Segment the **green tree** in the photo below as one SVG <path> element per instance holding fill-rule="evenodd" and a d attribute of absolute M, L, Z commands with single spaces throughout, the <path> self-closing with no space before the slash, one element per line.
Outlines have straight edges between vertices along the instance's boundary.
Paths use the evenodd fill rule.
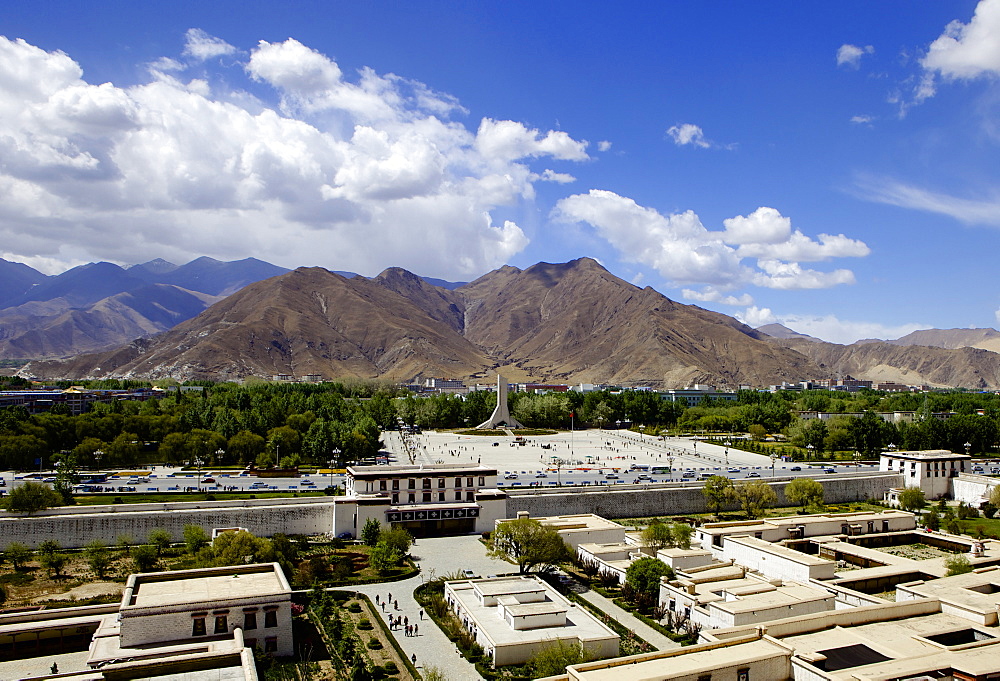
<path fill-rule="evenodd" d="M 62 572 L 69 560 L 69 555 L 62 553 L 43 554 L 39 561 L 42 567 L 46 569 L 49 575 L 58 578 L 62 576 Z"/>
<path fill-rule="evenodd" d="M 873 411 L 866 410 L 862 417 L 853 419 L 850 428 L 856 450 L 865 458 L 877 458 L 883 448 L 883 428 L 885 421 Z"/>
<path fill-rule="evenodd" d="M 379 535 L 379 542 L 384 543 L 399 551 L 401 556 L 408 554 L 413 539 L 409 532 L 401 527 L 382 530 Z"/>
<path fill-rule="evenodd" d="M 257 537 L 245 530 L 234 532 L 226 532 L 219 534 L 207 549 L 208 555 L 204 550 L 198 554 L 208 564 L 218 566 L 238 565 L 249 563 L 273 562 L 277 559 L 272 542 L 265 538 Z"/>
<path fill-rule="evenodd" d="M 945 566 L 947 569 L 946 576 L 950 576 L 968 573 L 972 571 L 973 567 L 965 554 L 956 554 L 945 560 Z"/>
<path fill-rule="evenodd" d="M 62 496 L 50 487 L 42 483 L 28 481 L 12 489 L 4 501 L 4 506 L 9 512 L 31 514 L 51 507 L 60 505 L 63 501 Z"/>
<path fill-rule="evenodd" d="M 824 489 L 821 483 L 814 479 L 803 477 L 799 477 L 789 483 L 785 488 L 785 496 L 790 502 L 800 505 L 804 508 L 811 507 L 820 507 L 823 505 Z"/>
<path fill-rule="evenodd" d="M 752 519 L 762 517 L 768 508 L 773 507 L 777 501 L 777 495 L 773 488 L 760 478 L 743 482 L 731 488 L 731 496 L 740 506 L 746 517 Z"/>
<path fill-rule="evenodd" d="M 916 511 L 925 507 L 927 504 L 924 492 L 920 487 L 908 487 L 899 494 L 899 504 L 902 509 L 908 511 Z"/>
<path fill-rule="evenodd" d="M 518 518 L 499 524 L 490 536 L 488 545 L 489 555 L 496 558 L 513 560 L 518 566 L 520 574 L 525 574 L 536 568 L 543 569 L 556 565 L 570 558 L 570 551 L 561 537 L 555 529 L 530 518 Z"/>
<path fill-rule="evenodd" d="M 694 528 L 692 526 L 682 522 L 677 522 L 670 525 L 670 530 L 675 546 L 681 549 L 688 550 L 691 548 L 691 538 L 694 532 Z"/>
<path fill-rule="evenodd" d="M 99 579 L 104 579 L 112 562 L 110 553 L 106 544 L 101 540 L 97 539 L 88 543 L 85 548 L 84 553 L 90 568 Z"/>
<path fill-rule="evenodd" d="M 702 493 L 706 500 L 706 506 L 710 512 L 717 513 L 731 499 L 733 484 L 731 480 L 725 477 L 717 475 L 713 475 L 706 480 L 702 489 Z"/>
<path fill-rule="evenodd" d="M 150 531 L 147 540 L 148 543 L 156 547 L 157 555 L 158 557 L 162 555 L 163 550 L 168 549 L 173 541 L 173 538 L 170 532 L 161 528 L 156 528 Z"/>
<path fill-rule="evenodd" d="M 643 545 L 651 549 L 655 553 L 665 548 L 671 547 L 675 545 L 675 540 L 671 530 L 671 526 L 658 520 L 654 520 L 647 528 L 642 531 L 641 536 Z"/>
<path fill-rule="evenodd" d="M 265 451 L 266 443 L 264 438 L 252 432 L 245 430 L 241 430 L 236 433 L 228 440 L 226 450 L 229 456 L 243 464 L 247 464 L 256 461 L 257 457 Z"/>
<path fill-rule="evenodd" d="M 370 547 L 374 547 L 378 543 L 381 532 L 381 523 L 375 518 L 369 518 L 363 527 L 360 538 L 364 544 Z"/>
<path fill-rule="evenodd" d="M 938 511 L 933 507 L 924 514 L 922 519 L 924 526 L 933 531 L 936 531 L 940 529 L 941 521 Z"/>
<path fill-rule="evenodd" d="M 150 572 L 157 566 L 159 559 L 156 547 L 146 544 L 134 547 L 131 551 L 131 558 L 135 568 L 136 572 Z"/>
<path fill-rule="evenodd" d="M 197 554 L 200 550 L 206 546 L 211 539 L 206 531 L 199 525 L 184 525 L 184 546 L 191 555 Z"/>
<path fill-rule="evenodd" d="M 399 564 L 403 555 L 397 548 L 381 541 L 369 550 L 369 565 L 379 573 L 382 574 Z"/>
<path fill-rule="evenodd" d="M 989 503 L 996 507 L 1000 507 L 1000 485 L 996 485 L 990 490 L 989 497 Z"/>
<path fill-rule="evenodd" d="M 17 541 L 9 543 L 4 553 L 6 560 L 10 561 L 15 571 L 20 571 L 31 558 L 31 549 L 26 545 Z"/>
<path fill-rule="evenodd" d="M 56 554 L 61 550 L 61 546 L 59 542 L 53 539 L 49 539 L 39 543 L 38 550 L 39 554 L 43 556 L 50 556 Z"/>
<path fill-rule="evenodd" d="M 747 430 L 753 440 L 757 442 L 762 442 L 766 438 L 767 432 L 764 426 L 755 423 L 750 425 Z"/>
<path fill-rule="evenodd" d="M 539 678 L 564 675 L 567 667 L 586 661 L 582 651 L 582 647 L 578 644 L 572 644 L 563 640 L 556 640 L 531 656 L 525 664 L 525 670 L 530 678 Z"/>
<path fill-rule="evenodd" d="M 659 592 L 661 577 L 673 578 L 673 570 L 661 560 L 646 556 L 633 561 L 626 570 L 626 583 L 638 592 L 650 596 L 656 596 Z"/>

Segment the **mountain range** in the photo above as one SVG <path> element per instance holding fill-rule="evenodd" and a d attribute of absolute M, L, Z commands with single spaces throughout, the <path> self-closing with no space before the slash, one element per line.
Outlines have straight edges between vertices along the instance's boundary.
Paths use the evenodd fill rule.
<path fill-rule="evenodd" d="M 116 347 L 137 338 L 157 334 L 199 314 L 209 306 L 250 283 L 284 273 L 289 270 L 252 258 L 227 263 L 203 256 L 180 267 L 160 259 L 126 268 L 107 262 L 88 263 L 54 276 L 47 276 L 23 264 L 0 260 L 0 358 L 66 357 Z"/>
<path fill-rule="evenodd" d="M 669 388 L 700 382 L 731 388 L 846 375 L 878 381 L 979 388 L 1000 387 L 1000 355 L 982 346 L 1000 340 L 995 330 L 925 330 L 894 341 L 869 341 L 846 345 L 831 344 L 776 324 L 754 329 L 726 315 L 673 301 L 649 287 L 640 288 L 621 280 L 589 257 L 561 264 L 539 263 L 524 270 L 506 265 L 467 284 L 428 279 L 394 267 L 371 278 L 319 268 L 283 269 L 252 259 L 229 264 L 202 258 L 180 268 L 159 260 L 128 268 L 99 262 L 29 286 L 20 303 L 0 312 L 1 348 L 39 348 L 51 354 L 73 343 L 106 343 L 100 350 L 61 361 L 32 361 L 21 374 L 43 377 L 112 377 L 241 379 L 248 376 L 317 374 L 329 378 L 359 377 L 398 380 L 435 376 L 488 381 L 497 369 L 514 381 L 617 383 Z M 135 280 L 141 282 L 129 291 L 98 297 Z M 6 340 L 16 320 L 20 345 Z M 77 306 L 46 317 L 48 307 Z M 101 285 L 83 285 L 96 272 Z M 44 329 L 32 328 L 38 317 L 47 322 Z M 49 338 L 72 338 L 59 344 Z"/>

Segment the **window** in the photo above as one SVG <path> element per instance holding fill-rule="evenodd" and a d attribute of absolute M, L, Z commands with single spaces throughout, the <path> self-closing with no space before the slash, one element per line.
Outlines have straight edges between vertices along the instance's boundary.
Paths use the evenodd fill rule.
<path fill-rule="evenodd" d="M 698 681 L 711 681 L 712 677 L 711 674 L 703 674 L 698 676 Z"/>
<path fill-rule="evenodd" d="M 445 500 L 445 493 L 443 492 L 439 492 L 438 495 L 438 501 L 440 502 L 444 502 Z"/>
<path fill-rule="evenodd" d="M 431 502 L 432 500 L 432 493 L 428 492 L 424 492 L 422 496 L 422 501 L 426 503 L 427 502 Z"/>
<path fill-rule="evenodd" d="M 459 478 L 455 478 L 455 487 L 458 488 L 462 487 L 462 478 L 458 477 Z"/>
<path fill-rule="evenodd" d="M 470 491 L 469 490 L 466 494 L 466 500 L 469 501 L 473 501 L 475 500 L 475 496 L 474 492 Z"/>
<path fill-rule="evenodd" d="M 742 668 L 737 670 L 737 681 L 750 681 L 750 668 Z"/>
<path fill-rule="evenodd" d="M 277 637 L 269 637 L 265 639 L 265 652 L 277 652 Z"/>
<path fill-rule="evenodd" d="M 438 487 L 440 488 L 444 488 L 445 486 L 445 479 L 443 478 L 439 478 L 438 481 Z"/>
<path fill-rule="evenodd" d="M 227 615 L 217 615 L 215 618 L 214 634 L 223 634 L 228 632 L 228 626 Z"/>
<path fill-rule="evenodd" d="M 467 487 L 472 487 L 473 485 L 473 479 L 472 477 L 468 477 L 467 480 Z"/>
<path fill-rule="evenodd" d="M 425 477 L 422 481 L 422 487 L 425 489 L 430 489 L 431 487 L 431 479 Z"/>
<path fill-rule="evenodd" d="M 251 649 L 251 650 L 255 649 L 257 644 L 257 640 L 252 638 L 245 638 L 244 641 L 245 646 Z"/>
<path fill-rule="evenodd" d="M 415 503 L 415 494 L 413 493 L 409 493 L 408 496 L 408 503 L 412 504 Z"/>
<path fill-rule="evenodd" d="M 265 612 L 265 620 L 264 624 L 265 628 L 272 628 L 277 627 L 277 610 L 269 610 Z"/>
<path fill-rule="evenodd" d="M 394 490 L 398 490 L 399 488 L 399 480 L 395 478 L 392 482 L 392 489 Z"/>
<path fill-rule="evenodd" d="M 206 625 L 204 617 L 193 618 L 193 623 L 192 636 L 202 636 L 206 635 Z"/>
<path fill-rule="evenodd" d="M 415 489 L 415 479 L 411 478 L 409 479 L 408 480 L 408 489 Z"/>
<path fill-rule="evenodd" d="M 244 630 L 253 630 L 257 628 L 257 623 L 256 612 L 244 612 Z"/>
<path fill-rule="evenodd" d="M 379 483 L 379 487 L 380 491 L 385 491 L 387 488 L 387 481 L 385 480 L 380 480 Z"/>
<path fill-rule="evenodd" d="M 455 501 L 461 501 L 462 499 L 462 492 L 460 491 L 456 491 L 455 494 Z"/>
<path fill-rule="evenodd" d="M 484 476 L 480 476 L 478 479 L 478 482 L 479 486 L 484 486 L 485 484 L 485 478 Z"/>
<path fill-rule="evenodd" d="M 398 492 L 393 492 L 392 495 L 392 503 L 398 503 L 399 497 L 399 496 Z"/>

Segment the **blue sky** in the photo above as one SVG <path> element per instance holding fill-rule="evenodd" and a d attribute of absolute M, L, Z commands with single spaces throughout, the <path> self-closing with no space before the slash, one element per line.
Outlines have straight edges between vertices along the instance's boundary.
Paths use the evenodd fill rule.
<path fill-rule="evenodd" d="M 915 329 L 998 326 L 1000 300 L 995 277 L 1000 223 L 1000 0 L 975 2 L 701 3 L 378 2 L 14 3 L 0 17 L 0 255 L 53 273 L 93 259 L 135 264 L 158 256 L 180 263 L 203 254 L 226 260 L 252 256 L 285 266 L 315 265 L 372 275 L 393 264 L 427 276 L 465 281 L 506 263 L 521 267 L 590 255 L 627 281 L 757 324 L 776 321 L 830 341 L 897 337 Z"/>

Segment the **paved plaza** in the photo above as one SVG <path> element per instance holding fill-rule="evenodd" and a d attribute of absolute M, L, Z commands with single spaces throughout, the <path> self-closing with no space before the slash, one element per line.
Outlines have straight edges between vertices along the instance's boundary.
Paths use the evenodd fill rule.
<path fill-rule="evenodd" d="M 644 436 L 628 430 L 591 430 L 562 432 L 553 435 L 527 436 L 525 446 L 514 445 L 514 438 L 501 436 L 460 435 L 452 432 L 426 431 L 422 434 L 410 436 L 416 451 L 416 463 L 480 462 L 497 468 L 500 472 L 513 471 L 537 472 L 552 469 L 557 458 L 569 462 L 569 466 L 606 469 L 627 467 L 631 465 L 668 466 L 672 457 L 674 471 L 713 469 L 726 466 L 770 468 L 771 460 L 767 456 L 711 444 L 690 438 Z M 774 467 L 778 474 L 790 464 L 778 461 Z"/>

